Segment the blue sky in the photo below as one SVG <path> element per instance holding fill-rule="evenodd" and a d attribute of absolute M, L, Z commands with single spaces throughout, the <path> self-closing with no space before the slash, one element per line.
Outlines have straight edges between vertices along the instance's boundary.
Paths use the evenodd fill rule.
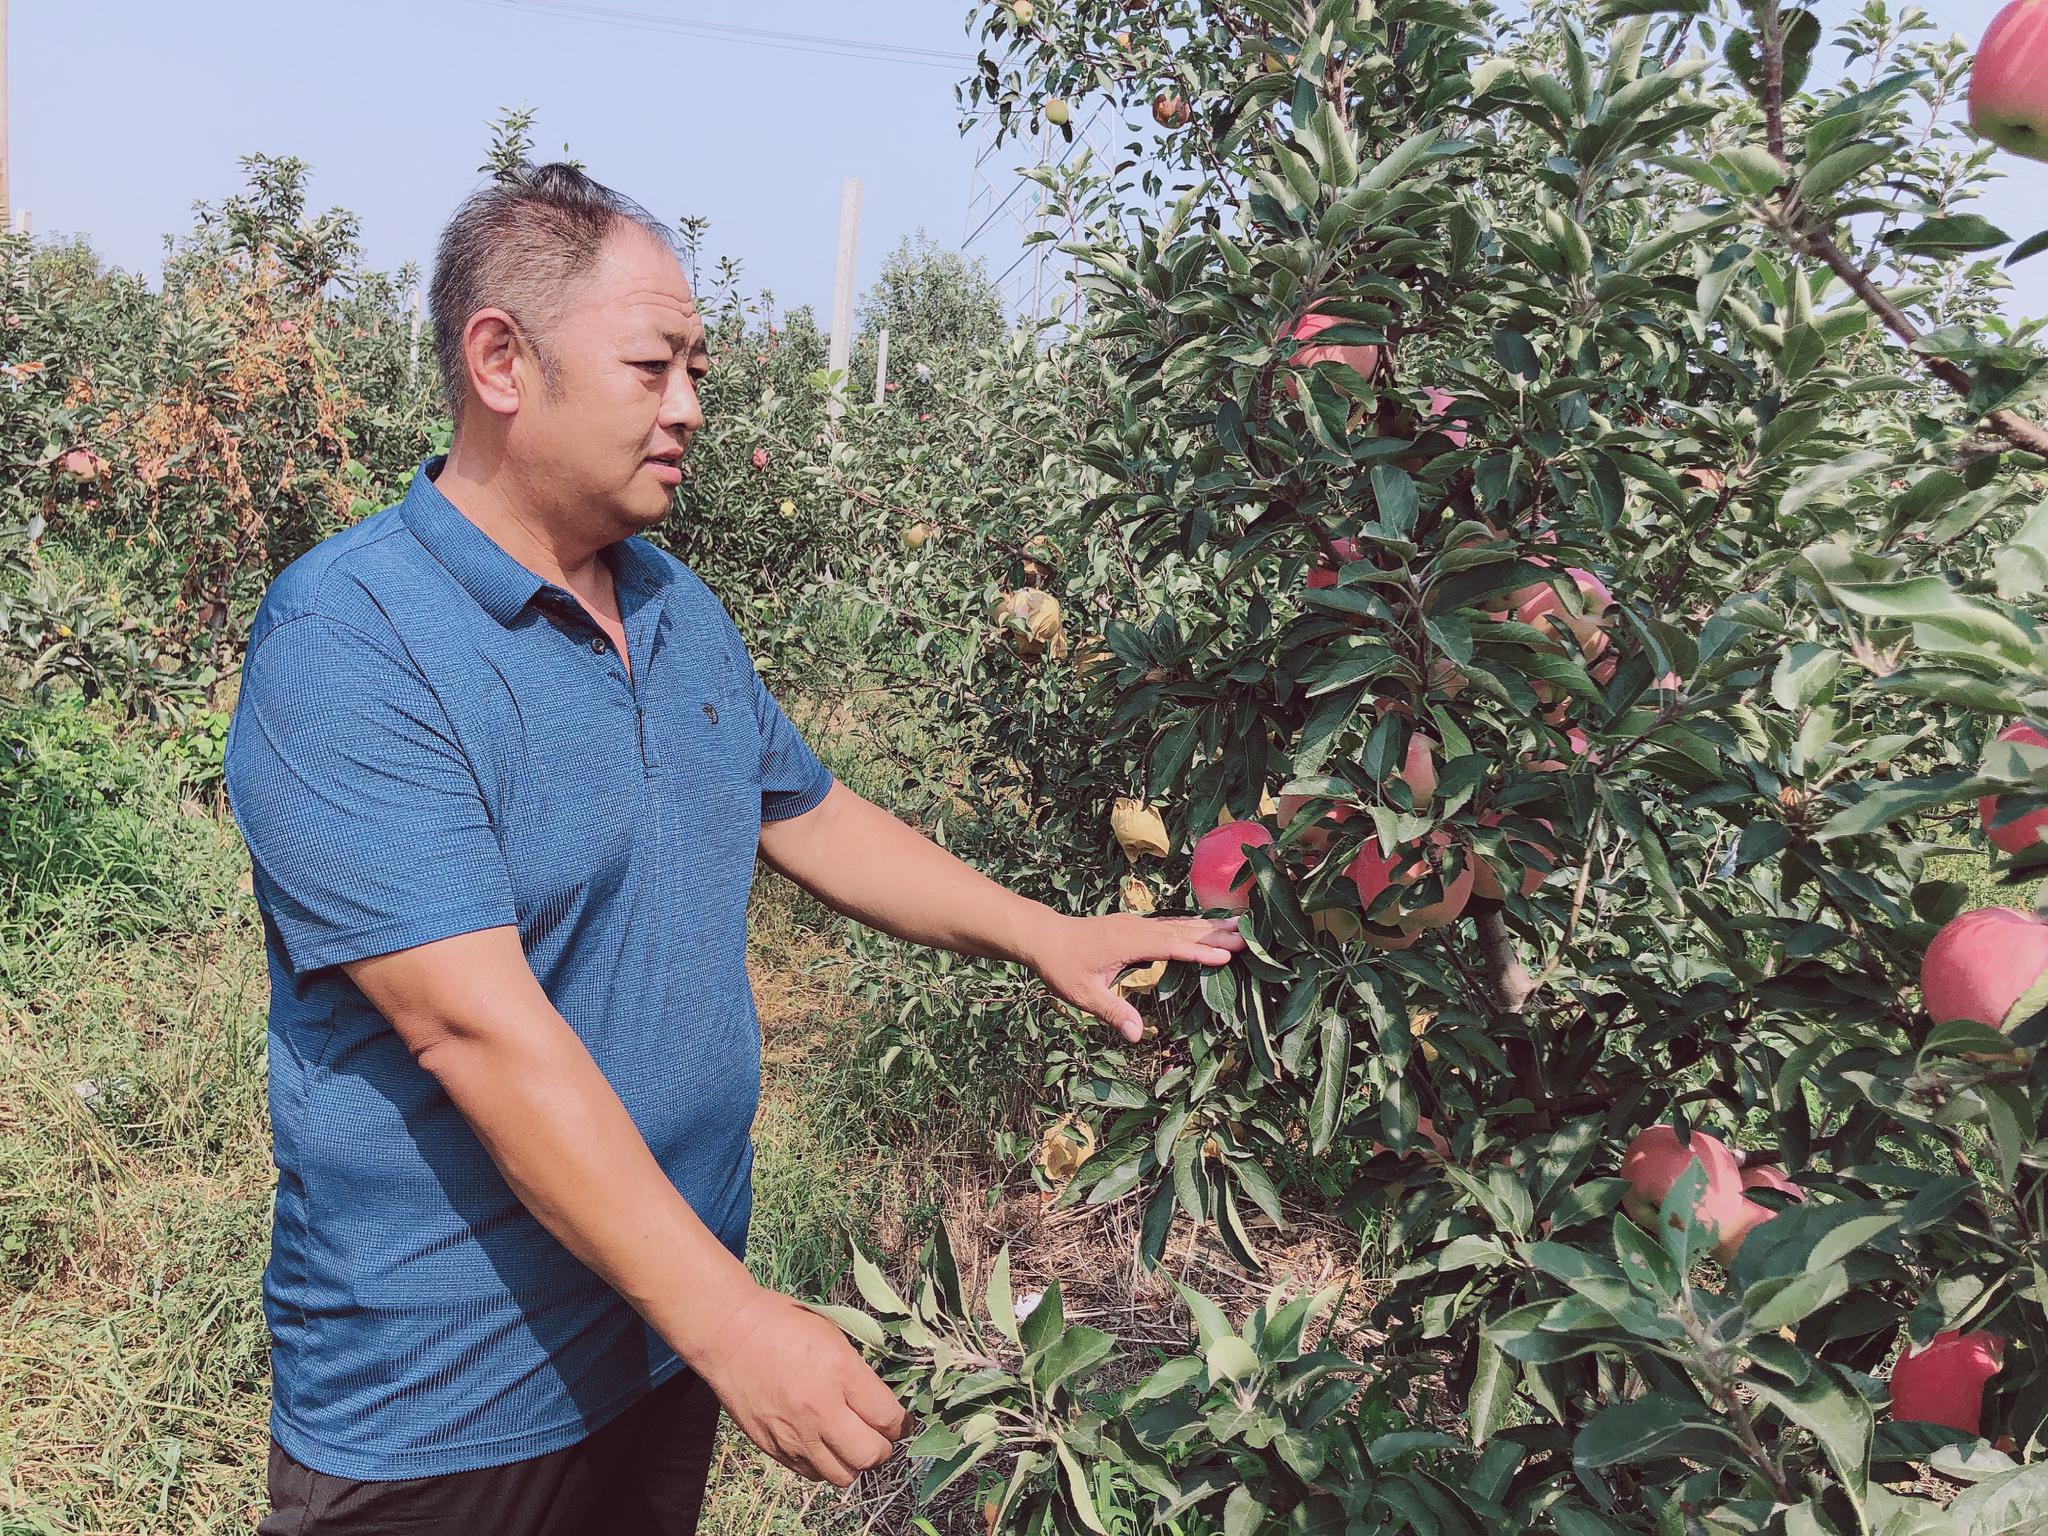
<path fill-rule="evenodd" d="M 82 232 L 113 262 L 155 272 L 164 233 L 187 229 L 194 199 L 218 200 L 239 187 L 241 153 L 294 154 L 312 163 L 314 207 L 340 204 L 361 216 L 366 259 L 380 268 L 429 259 L 440 222 L 477 179 L 491 117 L 504 105 L 538 108 L 538 148 L 553 153 L 565 142 L 598 176 L 670 219 L 690 212 L 710 217 L 709 252 L 740 257 L 746 285 L 828 313 L 841 180 L 865 182 L 859 277 L 863 288 L 897 239 L 921 226 L 949 247 L 964 236 L 975 146 L 959 137 L 952 86 L 963 70 L 750 46 L 540 13 L 495 0 L 13 0 L 9 35 L 14 206 L 32 209 L 37 233 Z M 890 0 L 862 6 L 795 0 L 746 7 L 695 0 L 616 0 L 621 9 L 972 55 L 964 0 Z M 2048 223 L 2048 166 L 2000 156 L 2012 175 L 1983 210 L 2016 238 Z M 1926 9 L 1974 42 L 1997 9 L 1996 0 L 1939 0 Z M 2048 315 L 2048 254 L 2019 267 L 2014 314 Z M 1819 0 L 1825 17 L 1846 15 L 1851 0 Z M 998 270 L 1016 255 L 1015 244 L 988 252 Z"/>

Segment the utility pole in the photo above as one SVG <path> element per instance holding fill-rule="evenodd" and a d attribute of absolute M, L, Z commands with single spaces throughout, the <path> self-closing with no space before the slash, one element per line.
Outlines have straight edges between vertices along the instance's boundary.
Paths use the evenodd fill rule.
<path fill-rule="evenodd" d="M 838 235 L 838 246 L 832 329 L 828 357 L 828 370 L 845 375 L 850 367 L 853 320 L 855 269 L 862 183 L 858 178 L 848 178 L 844 183 Z M 845 389 L 843 381 L 828 403 L 828 416 L 836 421 L 845 411 Z"/>
<path fill-rule="evenodd" d="M 0 228 L 12 228 L 10 171 L 8 132 L 7 51 L 8 0 L 0 0 Z"/>
<path fill-rule="evenodd" d="M 889 330 L 884 327 L 879 330 L 874 402 L 878 407 L 884 404 L 887 382 L 889 355 Z"/>
<path fill-rule="evenodd" d="M 416 382 L 418 373 L 422 314 L 420 289 L 416 286 L 411 295 L 409 370 L 409 382 Z M 4 4 L 6 0 L 0 0 L 0 4 Z"/>

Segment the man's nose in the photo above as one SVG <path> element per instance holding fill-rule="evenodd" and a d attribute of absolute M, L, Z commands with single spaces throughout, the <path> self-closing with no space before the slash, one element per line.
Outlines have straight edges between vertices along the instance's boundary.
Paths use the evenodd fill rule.
<path fill-rule="evenodd" d="M 687 434 L 693 434 L 702 428 L 704 419 L 696 381 L 679 368 L 674 375 L 675 381 L 665 396 L 661 418 L 661 426 L 671 429 L 679 429 Z"/>

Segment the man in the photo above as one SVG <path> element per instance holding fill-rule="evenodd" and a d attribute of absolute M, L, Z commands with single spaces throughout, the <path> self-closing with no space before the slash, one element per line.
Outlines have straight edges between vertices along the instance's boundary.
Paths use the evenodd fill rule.
<path fill-rule="evenodd" d="M 760 1042 L 744 967 L 746 903 L 756 855 L 842 913 L 910 940 L 1033 966 L 1055 994 L 1136 1036 L 1137 1015 L 1112 987 L 1120 969 L 1160 957 L 1221 965 L 1241 943 L 1232 927 L 1200 919 L 1072 918 L 1007 892 L 831 779 L 769 696 L 720 603 L 683 565 L 635 535 L 663 521 L 700 416 L 705 335 L 667 231 L 640 208 L 559 164 L 490 185 L 465 202 L 441 239 L 431 296 L 435 346 L 456 428 L 448 456 L 424 464 L 404 501 L 321 543 L 277 578 L 256 615 L 227 750 L 228 791 L 251 853 L 272 983 L 269 1096 L 279 1181 L 264 1304 L 274 1343 L 269 1531 L 624 1536 L 694 1529 L 719 1408 L 776 1461 L 841 1486 L 885 1459 L 908 1428 L 903 1408 L 831 1324 L 752 1280 L 743 1263 Z"/>

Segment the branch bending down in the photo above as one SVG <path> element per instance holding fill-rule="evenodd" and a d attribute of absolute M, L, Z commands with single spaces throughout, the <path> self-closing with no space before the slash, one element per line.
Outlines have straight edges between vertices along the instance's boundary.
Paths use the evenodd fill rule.
<path fill-rule="evenodd" d="M 1867 273 L 1848 257 L 1825 227 L 1787 222 L 1780 230 L 1833 270 L 1890 331 L 1909 346 L 1914 348 L 1923 335 L 1912 321 L 1876 287 Z M 2015 446 L 2048 457 L 2048 430 L 2017 412 L 2001 409 L 1990 412 L 1985 421 L 1996 433 Z M 1915 352 L 1927 370 L 1967 400 L 1975 383 L 1967 371 L 1945 358 L 1928 356 Z"/>
<path fill-rule="evenodd" d="M 1894 335 L 1907 344 L 1927 371 L 1967 400 L 1976 384 L 1967 370 L 1946 359 L 1926 356 L 1916 349 L 1923 335 L 1910 318 L 1881 292 L 1867 273 L 1844 253 L 1827 223 L 1806 208 L 1788 187 L 1795 177 L 1786 152 L 1783 125 L 1783 58 L 1785 35 L 1776 0 L 1765 0 L 1758 8 L 1758 39 L 1763 57 L 1762 102 L 1768 126 L 1768 152 L 1786 173 L 1788 188 L 1766 212 L 1766 224 L 1797 252 L 1818 258 L 1830 268 Z M 2048 430 L 2017 412 L 2001 409 L 1990 412 L 1985 419 L 1990 428 L 2014 446 L 2048 457 Z"/>

